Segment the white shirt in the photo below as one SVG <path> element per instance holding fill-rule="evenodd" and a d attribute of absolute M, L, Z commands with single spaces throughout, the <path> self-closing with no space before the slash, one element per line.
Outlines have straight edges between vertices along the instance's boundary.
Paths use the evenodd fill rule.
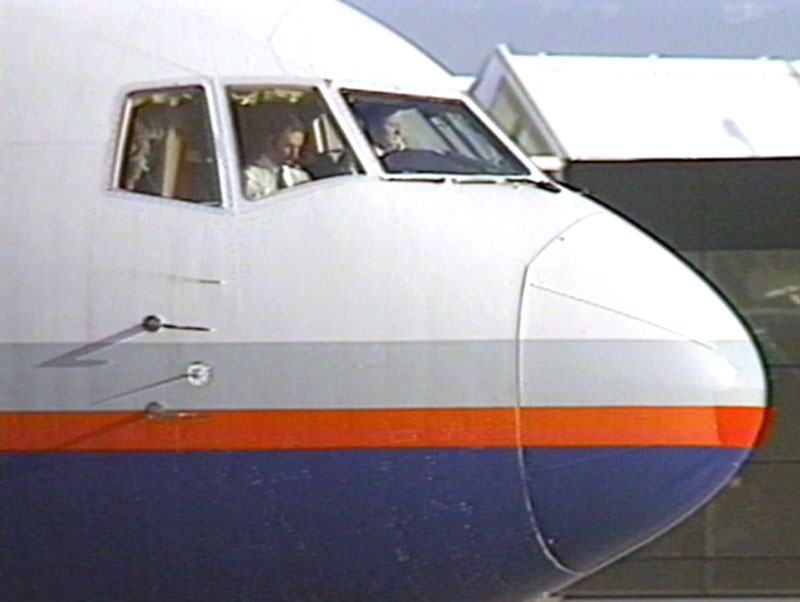
<path fill-rule="evenodd" d="M 289 165 L 278 165 L 265 156 L 260 158 L 253 164 L 244 169 L 245 187 L 244 193 L 246 198 L 250 200 L 255 200 L 267 197 L 283 187 L 291 187 L 311 180 L 310 174 L 300 167 Z"/>

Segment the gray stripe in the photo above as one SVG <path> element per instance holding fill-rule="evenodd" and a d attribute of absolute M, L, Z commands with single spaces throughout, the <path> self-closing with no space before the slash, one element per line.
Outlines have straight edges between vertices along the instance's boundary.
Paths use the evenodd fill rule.
<path fill-rule="evenodd" d="M 230 409 L 512 407 L 519 403 L 517 380 L 522 382 L 522 404 L 529 406 L 713 405 L 759 404 L 763 399 L 764 380 L 754 348 L 747 342 L 718 343 L 716 352 L 689 341 L 548 341 L 524 341 L 518 374 L 516 341 L 353 343 L 217 344 L 159 344 L 129 343 L 102 347 L 59 344 L 8 344 L 0 346 L 0 409 L 7 411 L 73 410 L 84 411 L 141 409 L 154 400 L 171 408 Z M 193 386 L 185 376 L 190 365 L 199 361 L 211 367 L 214 375 L 207 386 Z"/>
<path fill-rule="evenodd" d="M 747 341 L 717 343 L 711 346 L 685 341 L 570 341 L 524 342 L 522 349 L 522 405 L 593 406 L 622 406 L 641 405 L 664 406 L 715 406 L 761 405 L 765 402 L 765 383 L 760 361 L 754 347 Z"/>
<path fill-rule="evenodd" d="M 354 408 L 459 406 L 463 407 L 512 406 L 516 403 L 515 343 L 511 341 L 484 342 L 381 343 L 196 344 L 125 344 L 106 348 L 85 357 L 76 352 L 80 345 L 42 344 L 0 345 L 0 407 L 5 410 L 105 410 L 138 409 L 155 400 L 173 407 L 212 408 Z M 208 386 L 194 387 L 181 377 L 192 362 L 202 361 L 213 368 L 213 379 Z"/>

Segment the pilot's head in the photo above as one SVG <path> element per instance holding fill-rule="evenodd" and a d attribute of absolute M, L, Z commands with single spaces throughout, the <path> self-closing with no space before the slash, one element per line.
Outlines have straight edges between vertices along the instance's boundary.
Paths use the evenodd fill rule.
<path fill-rule="evenodd" d="M 403 111 L 395 111 L 373 125 L 370 129 L 370 135 L 372 142 L 385 152 L 402 150 L 406 149 L 408 145 L 404 134 L 405 126 L 402 119 Z"/>
<path fill-rule="evenodd" d="M 276 137 L 272 150 L 272 159 L 280 163 L 292 164 L 298 162 L 301 156 L 306 140 L 306 134 L 304 128 L 298 124 L 293 124 L 283 129 L 280 134 Z"/>
<path fill-rule="evenodd" d="M 404 128 L 401 117 L 398 113 L 394 113 L 387 118 L 384 123 L 384 131 L 383 136 L 388 148 L 395 150 L 402 150 L 406 148 L 407 144 L 404 135 Z"/>

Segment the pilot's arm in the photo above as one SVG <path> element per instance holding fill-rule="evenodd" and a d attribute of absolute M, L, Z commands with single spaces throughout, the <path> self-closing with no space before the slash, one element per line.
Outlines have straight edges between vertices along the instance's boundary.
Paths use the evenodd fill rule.
<path fill-rule="evenodd" d="M 284 164 L 280 168 L 279 180 L 278 183 L 280 188 L 291 187 L 311 180 L 311 174 L 303 168 L 297 165 Z"/>

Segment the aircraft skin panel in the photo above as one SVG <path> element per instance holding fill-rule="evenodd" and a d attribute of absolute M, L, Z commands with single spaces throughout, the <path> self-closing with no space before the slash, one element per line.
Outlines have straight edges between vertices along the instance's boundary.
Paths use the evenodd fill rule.
<path fill-rule="evenodd" d="M 539 529 L 551 553 L 567 568 L 579 573 L 593 570 L 618 558 L 625 547 L 635 548 L 654 538 L 695 511 L 721 489 L 739 470 L 751 452 L 747 447 L 663 446 L 584 448 L 525 448 L 525 466 L 530 485 L 529 493 Z M 602 538 L 595 534 L 599 530 L 605 534 Z"/>
<path fill-rule="evenodd" d="M 565 586 L 681 519 L 725 483 L 754 446 L 765 415 L 763 375 L 746 333 L 724 304 L 709 301 L 707 288 L 682 283 L 687 267 L 661 282 L 640 270 L 632 283 L 594 277 L 558 283 L 559 264 L 581 269 L 570 253 L 599 238 L 607 247 L 620 238 L 617 222 L 593 217 L 601 211 L 586 200 L 508 184 L 477 188 L 416 182 L 384 184 L 366 178 L 338 198 L 324 185 L 242 215 L 241 225 L 210 226 L 205 214 L 170 223 L 168 206 L 149 213 L 110 197 L 101 200 L 93 225 L 109 220 L 132 224 L 126 229 L 93 231 L 92 277 L 84 280 L 93 300 L 85 343 L 70 343 L 87 324 L 71 324 L 48 341 L 37 323 L 1 348 L 10 384 L 1 394 L 3 497 L 2 534 L 20 545 L 2 547 L 10 600 L 48 599 L 54 591 L 75 592 L 75 600 L 127 593 L 132 599 L 181 598 L 195 587 L 223 599 L 406 600 L 410 599 L 517 600 Z M 646 290 L 656 295 L 672 287 L 694 297 L 699 314 L 675 325 L 668 308 L 649 316 Z M 147 315 L 206 330 L 145 329 Z M 331 278 L 330 267 L 346 261 L 353 279 Z M 187 250 L 174 246 L 179 229 Z"/>
<path fill-rule="evenodd" d="M 535 591 L 560 589 L 581 576 L 581 569 L 604 562 L 679 519 L 733 471 L 748 451 L 732 447 L 604 447 L 527 449 L 522 473 L 517 449 L 454 448 L 249 452 L 4 454 L 4 480 L 2 530 L 10 544 L 1 548 L 4 600 L 49 600 L 56 591 L 62 601 L 117 598 L 122 591 L 129 600 L 185 600 L 187 591 L 218 600 L 310 599 L 334 602 L 375 599 L 398 602 L 424 596 L 468 601 L 526 599 Z M 533 490 L 533 505 L 527 510 L 522 497 Z M 545 552 L 534 529 L 538 528 L 551 551 Z"/>
<path fill-rule="evenodd" d="M 11 59 L 0 83 L 4 114 L 0 129 L 2 211 L 0 215 L 0 595 L 2 601 L 173 600 L 348 602 L 517 602 L 564 587 L 679 521 L 723 486 L 756 444 L 766 413 L 767 387 L 757 349 L 732 310 L 668 250 L 591 199 L 540 179 L 544 177 L 459 95 L 429 88 L 450 85 L 449 76 L 417 49 L 351 9 L 325 0 L 81 2 L 10 0 L 1 5 L 0 42 Z M 282 159 L 269 159 L 273 186 L 259 201 L 249 194 L 250 159 L 241 130 Z M 244 104 L 281 113 L 281 133 L 271 119 L 236 121 Z M 363 89 L 330 83 L 339 78 L 366 80 Z M 402 82 L 423 77 L 424 92 Z M 294 109 L 313 98 L 306 115 Z"/>
<path fill-rule="evenodd" d="M 60 411 L 142 411 L 149 402 L 158 401 L 172 409 L 221 410 L 323 410 L 495 408 L 513 408 L 518 401 L 516 343 L 489 340 L 485 342 L 322 344 L 212 344 L 178 345 L 118 343 L 111 349 L 94 350 L 88 345 L 42 345 L 16 344 L 0 346 L 1 410 L 15 412 Z M 744 344 L 726 343 L 713 353 L 694 344 L 671 341 L 544 341 L 521 344 L 524 406 L 537 407 L 757 407 L 758 379 L 748 379 L 753 370 Z M 195 384 L 186 377 L 197 366 L 209 370 L 207 380 Z M 608 366 L 622 364 L 630 367 L 630 377 L 609 375 Z"/>
<path fill-rule="evenodd" d="M 412 44 L 348 6 L 324 0 L 273 0 L 267 4 L 251 0 L 239 0 L 234 4 L 206 3 L 202 6 L 178 1 L 155 1 L 106 3 L 78 2 L 72 3 L 11 1 L 3 2 L 0 30 L 4 54 L 14 59 L 5 62 L 0 91 L 6 101 L 0 137 L 4 142 L 52 142 L 54 137 L 78 145 L 99 144 L 104 151 L 109 130 L 117 125 L 117 109 L 105 105 L 128 85 L 152 82 L 210 81 L 215 78 L 255 75 L 260 78 L 282 76 L 401 82 L 449 87 L 450 74 Z M 75 162 L 73 175 L 84 174 L 97 186 L 96 163 L 62 152 L 61 163 L 46 163 L 56 169 Z M 342 44 L 342 30 L 364 43 Z M 368 44 L 380 45 L 381 53 L 364 52 Z M 55 90 L 70 89 L 68 102 Z M 66 48 L 81 48 L 81 52 L 61 52 Z M 101 110 L 84 111 L 83 107 L 97 107 Z"/>
<path fill-rule="evenodd" d="M 539 338 L 553 335 L 543 323 L 551 328 L 558 327 L 560 338 L 606 339 L 610 338 L 651 340 L 658 337 L 644 328 L 648 326 L 661 330 L 660 339 L 682 339 L 700 344 L 727 341 L 748 341 L 748 336 L 743 323 L 711 286 L 675 257 L 653 242 L 648 236 L 611 213 L 587 216 L 560 233 L 559 237 L 540 250 L 528 267 L 526 275 L 526 295 L 546 293 L 570 299 L 605 310 L 605 319 L 580 318 L 567 324 L 562 320 L 550 322 L 559 309 L 549 307 L 530 316 L 531 331 L 522 333 L 523 338 Z M 609 313 L 629 319 L 626 327 Z M 536 307 L 544 300 L 537 296 L 529 302 Z M 581 309 L 575 304 L 571 310 L 573 314 Z"/>
<path fill-rule="evenodd" d="M 17 452 L 118 451 L 305 450 L 400 448 L 512 448 L 516 446 L 554 448 L 668 446 L 718 447 L 748 449 L 756 443 L 766 412 L 764 408 L 718 407 L 504 408 L 321 410 L 169 410 L 157 405 L 149 411 L 123 412 L 5 412 L 0 415 L 0 450 Z"/>
<path fill-rule="evenodd" d="M 155 314 L 177 323 L 209 327 L 209 332 L 167 330 L 128 337 L 130 343 L 402 342 L 407 341 L 515 340 L 522 272 L 533 254 L 558 230 L 599 209 L 578 195 L 565 196 L 532 190 L 530 184 L 493 186 L 471 185 L 445 187 L 431 182 L 391 183 L 365 176 L 316 182 L 306 189 L 282 191 L 267 201 L 246 206 L 242 215 L 221 214 L 219 210 L 122 192 L 79 191 L 89 197 L 85 203 L 69 202 L 51 194 L 22 202 L 14 204 L 2 221 L 9 226 L 8 244 L 17 250 L 7 269 L 17 288 L 3 287 L 9 301 L 2 332 L 3 343 L 70 344 L 100 341 L 140 324 L 145 316 Z M 61 292 L 64 306 L 81 307 L 81 315 L 66 311 L 43 315 L 24 311 L 19 299 L 33 297 L 42 305 L 52 301 L 52 289 L 33 275 L 41 274 Z M 51 247 L 21 234 L 32 230 L 66 252 L 55 257 Z M 338 278 L 329 267 L 334 264 L 359 277 Z"/>

